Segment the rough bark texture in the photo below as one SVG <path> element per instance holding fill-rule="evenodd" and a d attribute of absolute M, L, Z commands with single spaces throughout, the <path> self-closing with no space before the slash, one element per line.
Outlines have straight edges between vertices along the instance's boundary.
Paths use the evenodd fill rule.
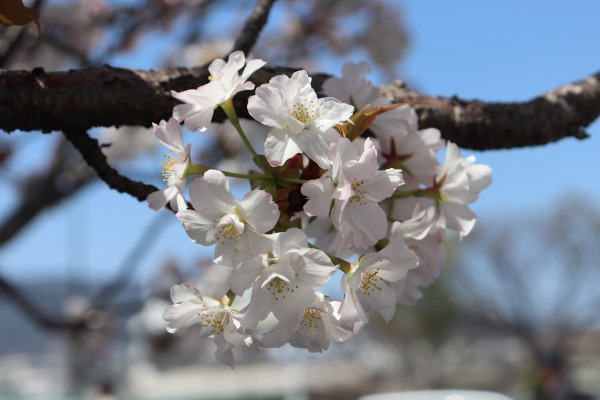
<path fill-rule="evenodd" d="M 432 97 L 411 92 L 396 83 L 381 87 L 382 92 L 394 98 L 394 102 L 409 102 L 419 114 L 421 128 L 434 127 L 440 129 L 444 137 L 464 147 L 482 150 L 534 146 L 541 145 L 571 136 L 580 139 L 588 137 L 584 129 L 600 116 L 600 72 L 573 84 L 567 84 L 539 96 L 527 102 L 517 103 L 487 103 L 475 100 L 467 101 L 455 97 L 451 98 Z"/>
<path fill-rule="evenodd" d="M 129 125 L 149 127 L 154 122 L 169 118 L 173 107 L 177 102 L 170 94 L 170 90 L 181 91 L 209 82 L 207 68 L 146 71 L 105 66 L 100 68 L 48 73 L 39 68 L 32 71 L 0 71 L 0 128 L 8 132 L 19 129 L 26 131 L 38 130 L 49 132 L 54 130 L 85 131 L 92 127 Z M 432 97 L 411 92 L 394 83 L 381 88 L 383 92 L 394 97 L 395 102 L 412 104 L 419 114 L 421 127 L 435 127 L 440 129 L 444 137 L 455 142 L 462 147 L 482 150 L 542 145 L 568 137 L 584 138 L 588 135 L 582 130 L 600 115 L 600 72 L 576 83 L 564 85 L 527 102 L 519 103 L 488 103 L 451 98 Z M 295 69 L 283 67 L 264 68 L 255 73 L 251 79 L 258 85 L 268 82 L 274 75 L 294 73 Z M 240 117 L 248 116 L 245 106 L 251 91 L 236 95 L 235 104 Z M 313 85 L 318 92 L 327 75 L 317 74 L 313 75 Z M 218 110 L 214 119 L 223 120 L 224 114 Z"/>

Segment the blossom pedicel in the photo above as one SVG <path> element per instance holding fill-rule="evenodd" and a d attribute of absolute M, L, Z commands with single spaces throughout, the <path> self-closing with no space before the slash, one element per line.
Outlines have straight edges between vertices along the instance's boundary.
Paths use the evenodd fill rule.
<path fill-rule="evenodd" d="M 244 53 L 234 52 L 227 62 L 217 59 L 208 67 L 212 77 L 207 85 L 172 95 L 185 103 L 174 107 L 173 118 L 154 125 L 157 139 L 173 153 L 165 165 L 166 189 L 148 195 L 149 206 L 158 211 L 169 203 L 192 241 L 207 246 L 215 246 L 214 262 L 231 268 L 228 292 L 220 299 L 206 297 L 188 283 L 174 286 L 171 291 L 172 304 L 163 312 L 170 332 L 198 323 L 202 325 L 201 336 L 213 337 L 217 345 L 216 358 L 234 368 L 237 353 L 290 345 L 316 352 L 327 350 L 331 341 L 344 342 L 368 324 L 370 313 L 377 312 L 389 323 L 399 303 L 412 306 L 421 296 L 420 289 L 434 282 L 446 258 L 443 243 L 447 229 L 456 230 L 461 238 L 472 230 L 476 216 L 468 207 L 491 182 L 491 168 L 473 163 L 474 157 L 464 158 L 455 144 L 446 142 L 446 160 L 442 166 L 434 154 L 445 146 L 438 129 L 418 130 L 418 117 L 410 105 L 394 105 L 364 78 L 371 72 L 366 62 L 345 64 L 342 78 L 329 78 L 322 87 L 330 97 L 318 98 L 305 71 L 297 71 L 290 77 L 280 74 L 258 88 L 248 102 L 248 114 L 270 129 L 264 145 L 264 156 L 258 155 L 245 135 L 232 106 L 232 98 L 240 91 L 255 89 L 249 77 L 266 63 L 261 60 L 245 61 Z M 247 147 L 259 170 L 246 175 L 217 170 L 190 162 L 190 145 L 184 146 L 180 121 L 190 130 L 206 130 L 216 107 L 222 107 Z M 332 299 L 317 289 L 327 285 L 337 270 L 344 272 L 340 283 L 344 298 Z M 248 179 L 254 189 L 238 200 L 230 192 L 228 177 Z M 190 209 L 184 196 L 188 175 L 203 175 L 189 184 Z M 233 307 L 236 296 L 250 299 L 242 309 Z M 375 138 L 360 139 L 365 125 Z M 361 126 L 347 137 L 348 126 Z M 354 265 L 346 259 L 359 259 Z"/>

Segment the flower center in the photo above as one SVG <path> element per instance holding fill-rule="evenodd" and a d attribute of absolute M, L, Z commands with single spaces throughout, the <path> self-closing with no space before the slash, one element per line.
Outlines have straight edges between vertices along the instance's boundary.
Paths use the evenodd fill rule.
<path fill-rule="evenodd" d="M 365 197 L 367 193 L 361 189 L 361 185 L 364 184 L 364 180 L 358 181 L 355 177 L 351 185 L 352 189 L 354 193 L 349 199 L 347 206 L 349 208 L 352 203 L 356 203 L 356 205 L 366 205 Z"/>
<path fill-rule="evenodd" d="M 278 277 L 275 277 L 267 284 L 266 288 L 268 293 L 272 295 L 273 298 L 277 301 L 282 300 L 286 298 L 286 294 L 294 293 L 296 288 L 298 290 L 298 285 L 293 286 L 288 282 Z"/>
<path fill-rule="evenodd" d="M 175 174 L 173 169 L 175 164 L 180 162 L 179 158 L 170 154 L 164 154 L 167 159 L 166 161 L 160 163 L 163 167 L 162 177 L 163 175 L 163 181 L 168 181 L 171 176 Z"/>
<path fill-rule="evenodd" d="M 198 313 L 202 321 L 202 326 L 210 329 L 211 334 L 221 334 L 224 330 L 224 326 L 227 325 L 228 319 L 228 313 L 223 311 L 215 311 L 211 312 L 204 312 Z"/>
<path fill-rule="evenodd" d="M 378 275 L 380 268 L 378 268 L 373 271 L 369 272 L 365 271 L 361 279 L 361 283 L 360 287 L 363 293 L 368 296 L 369 295 L 376 290 L 381 291 L 381 287 L 377 285 L 383 281 L 382 277 L 381 279 Z"/>
<path fill-rule="evenodd" d="M 322 319 L 322 314 L 327 314 L 327 310 L 312 307 L 305 310 L 305 311 L 298 330 L 299 333 L 302 333 L 302 331 L 313 330 L 318 328 L 318 324 Z"/>
<path fill-rule="evenodd" d="M 315 105 L 313 100 L 305 99 L 297 102 L 293 105 L 291 115 L 299 121 L 303 123 L 307 123 L 316 119 L 319 117 L 319 114 L 315 114 Z"/>
<path fill-rule="evenodd" d="M 221 241 L 221 244 L 225 244 L 225 241 L 234 240 L 237 244 L 242 233 L 238 232 L 233 222 L 230 222 L 219 227 L 217 234 L 217 241 Z M 215 218 L 213 221 L 213 228 L 217 230 L 217 221 Z"/>

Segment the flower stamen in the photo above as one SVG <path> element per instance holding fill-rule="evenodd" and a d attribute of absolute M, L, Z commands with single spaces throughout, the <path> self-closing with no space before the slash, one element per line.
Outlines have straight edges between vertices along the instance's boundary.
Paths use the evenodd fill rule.
<path fill-rule="evenodd" d="M 360 287 L 364 294 L 368 296 L 375 290 L 382 291 L 380 284 L 383 280 L 382 278 L 378 276 L 380 269 L 379 267 L 373 271 L 369 272 L 365 272 L 362 277 Z"/>
<path fill-rule="evenodd" d="M 219 312 L 202 312 L 198 314 L 202 321 L 202 326 L 206 328 L 210 328 L 210 333 L 217 335 L 224 331 L 224 326 L 227 325 L 228 319 L 228 313 L 223 311 Z"/>
<path fill-rule="evenodd" d="M 174 164 L 180 162 L 179 158 L 174 156 L 170 154 L 166 154 L 164 155 L 167 159 L 168 160 L 160 163 L 163 167 L 163 173 L 162 171 L 163 181 L 168 181 L 171 176 L 174 175 Z"/>
<path fill-rule="evenodd" d="M 315 108 L 314 100 L 309 101 L 305 98 L 302 102 L 298 101 L 293 105 L 291 115 L 299 121 L 303 123 L 307 123 L 314 120 L 319 118 L 319 113 L 315 114 L 314 108 Z"/>

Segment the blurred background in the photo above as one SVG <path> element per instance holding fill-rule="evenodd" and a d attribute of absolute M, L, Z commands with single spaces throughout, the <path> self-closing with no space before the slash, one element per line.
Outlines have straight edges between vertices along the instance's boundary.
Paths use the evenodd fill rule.
<path fill-rule="evenodd" d="M 415 307 L 399 307 L 390 325 L 374 316 L 367 329 L 347 343 L 332 346 L 328 352 L 315 355 L 289 347 L 260 353 L 232 370 L 214 360 L 212 342 L 199 340 L 197 328 L 167 335 L 161 317 L 171 285 L 186 281 L 197 284 L 206 295 L 222 296 L 224 270 L 210 263 L 211 251 L 191 242 L 175 217 L 168 210 L 157 214 L 131 197 L 107 189 L 59 133 L 0 132 L 0 399 L 355 399 L 368 393 L 439 388 L 461 388 L 498 391 L 517 399 L 594 399 L 600 395 L 600 188 L 596 171 L 600 148 L 600 127 L 597 122 L 589 127 L 589 140 L 566 139 L 543 147 L 483 152 L 462 151 L 493 167 L 494 183 L 472 207 L 480 219 L 473 233 L 461 242 L 451 236 L 447 244 L 449 255 L 444 271 Z M 344 62 L 366 60 L 372 65 L 375 85 L 400 79 L 414 90 L 429 94 L 495 102 L 525 101 L 555 87 L 581 79 L 600 70 L 600 2 L 517 2 L 341 0 L 278 0 L 251 56 L 270 63 L 339 75 Z M 36 27 L 0 27 L 0 69 L 42 68 L 51 71 L 105 65 L 145 69 L 199 66 L 226 55 L 255 2 L 236 0 L 40 0 L 23 2 L 40 11 L 43 31 L 36 41 Z M 118 129 L 95 129 L 93 133 L 104 145 L 111 164 L 126 176 L 162 187 L 160 163 L 166 150 L 157 147 L 152 130 L 124 126 Z M 248 168 L 242 146 L 228 126 L 217 126 L 193 137 L 194 159 L 229 170 Z M 265 131 L 249 122 L 246 127 L 254 141 L 264 140 Z M 248 188 L 242 181 L 235 189 L 239 194 Z"/>

